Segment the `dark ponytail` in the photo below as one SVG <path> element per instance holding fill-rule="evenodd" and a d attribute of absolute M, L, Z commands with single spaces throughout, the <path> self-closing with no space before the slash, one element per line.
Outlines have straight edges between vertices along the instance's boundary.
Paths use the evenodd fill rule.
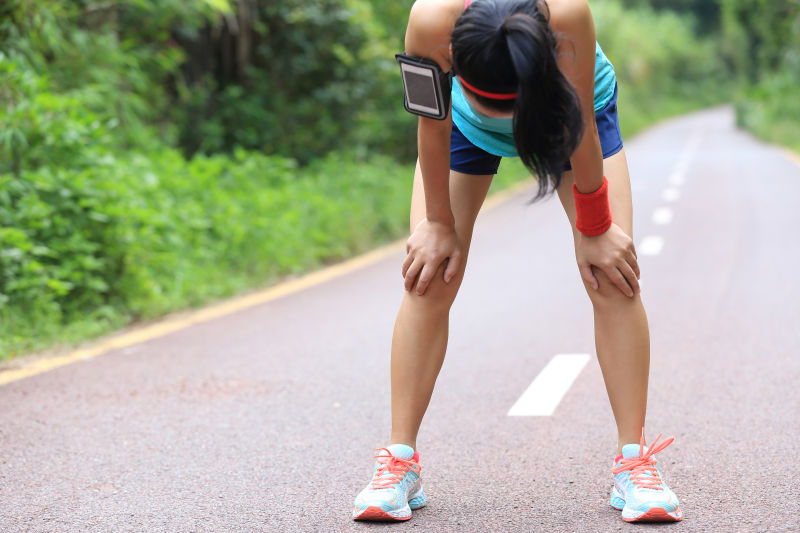
<path fill-rule="evenodd" d="M 464 13 L 456 23 L 452 36 L 453 64 L 456 73 L 481 90 L 499 93 L 518 93 L 514 100 L 497 100 L 470 93 L 472 97 L 483 105 L 499 111 L 514 111 L 513 131 L 516 148 L 523 163 L 539 180 L 539 189 L 536 200 L 554 191 L 559 185 L 563 167 L 579 143 L 583 129 L 579 100 L 574 89 L 558 68 L 556 60 L 556 41 L 548 24 L 549 12 L 545 3 L 538 0 L 476 0 Z"/>

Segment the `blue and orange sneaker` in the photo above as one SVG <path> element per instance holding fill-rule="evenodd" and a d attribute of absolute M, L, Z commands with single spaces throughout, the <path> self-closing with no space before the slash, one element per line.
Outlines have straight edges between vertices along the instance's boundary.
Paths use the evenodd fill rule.
<path fill-rule="evenodd" d="M 356 497 L 353 510 L 353 519 L 358 520 L 385 521 L 401 521 L 410 519 L 412 510 L 423 507 L 426 501 L 421 482 L 421 469 L 419 452 L 415 450 L 410 460 L 395 456 L 388 448 L 377 448 L 376 461 L 372 481 Z M 410 456 L 411 447 L 406 446 Z"/>
<path fill-rule="evenodd" d="M 615 459 L 613 468 L 614 482 L 611 498 L 611 506 L 622 511 L 622 519 L 629 522 L 658 522 L 683 520 L 677 497 L 664 482 L 660 470 L 656 464 L 655 454 L 663 450 L 675 440 L 673 436 L 657 445 L 661 435 L 646 449 L 644 445 L 644 430 L 639 444 L 627 444 L 623 446 L 621 455 Z"/>

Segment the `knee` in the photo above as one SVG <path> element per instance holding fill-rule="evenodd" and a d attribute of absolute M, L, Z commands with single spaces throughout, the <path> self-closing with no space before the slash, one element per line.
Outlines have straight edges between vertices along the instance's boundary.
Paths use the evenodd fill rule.
<path fill-rule="evenodd" d="M 629 297 L 622 292 L 611 280 L 606 274 L 598 269 L 593 269 L 594 274 L 598 282 L 598 289 L 593 289 L 584 279 L 583 282 L 585 288 L 594 308 L 596 309 L 609 308 L 617 308 L 620 306 L 628 306 L 639 300 L 639 295 L 635 294 L 633 297 Z"/>
<path fill-rule="evenodd" d="M 464 271 L 463 267 L 456 273 L 448 283 L 445 283 L 443 278 L 445 269 L 444 263 L 437 270 L 423 295 L 416 294 L 416 288 L 417 282 L 415 282 L 411 289 L 407 294 L 407 297 L 417 302 L 425 308 L 434 312 L 448 312 L 454 302 L 463 279 Z"/>

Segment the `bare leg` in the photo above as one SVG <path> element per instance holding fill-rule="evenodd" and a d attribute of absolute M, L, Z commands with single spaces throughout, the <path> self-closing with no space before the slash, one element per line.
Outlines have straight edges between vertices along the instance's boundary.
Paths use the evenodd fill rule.
<path fill-rule="evenodd" d="M 461 264 L 461 269 L 447 285 L 442 281 L 443 267 L 440 268 L 423 296 L 417 296 L 414 290 L 405 293 L 396 321 L 392 342 L 391 361 L 392 429 L 389 443 L 402 443 L 416 448 L 416 440 L 420 425 L 429 403 L 437 377 L 444 359 L 448 338 L 449 311 L 462 281 L 472 235 L 474 223 L 491 183 L 492 176 L 467 175 L 451 171 L 450 180 L 450 196 L 457 232 L 464 250 L 464 260 Z M 423 188 L 419 165 L 417 165 L 411 204 L 410 225 L 412 231 L 425 216 L 425 208 Z M 398 287 L 402 287 L 402 281 L 398 278 Z"/>
<path fill-rule="evenodd" d="M 648 320 L 639 294 L 630 299 L 620 292 L 599 269 L 593 269 L 600 285 L 597 291 L 584 283 L 593 305 L 596 349 L 610 402 L 618 428 L 618 453 L 624 443 L 638 443 L 645 420 L 650 354 Z M 609 199 L 613 221 L 633 238 L 630 181 L 625 154 L 624 150 L 604 160 L 604 171 L 609 183 Z M 575 227 L 575 208 L 571 189 L 574 178 L 571 172 L 564 174 L 558 193 L 573 230 L 573 235 L 577 243 L 578 233 Z"/>

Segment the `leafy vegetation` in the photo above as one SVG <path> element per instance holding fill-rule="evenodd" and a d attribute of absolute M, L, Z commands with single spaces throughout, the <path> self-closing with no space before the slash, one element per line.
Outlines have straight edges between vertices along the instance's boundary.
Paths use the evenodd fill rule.
<path fill-rule="evenodd" d="M 783 144 L 800 150 L 800 93 L 797 89 L 800 84 L 800 0 L 622 0 L 626 6 L 638 10 L 646 6 L 654 8 L 658 14 L 677 13 L 690 22 L 695 34 L 710 38 L 718 61 L 710 73 L 710 78 L 717 79 L 720 66 L 727 81 L 723 86 L 723 93 L 734 100 L 738 123 L 765 140 Z M 696 65 L 686 64 L 690 69 Z M 716 91 L 712 84 L 710 91 Z"/>
<path fill-rule="evenodd" d="M 40 347 L 57 336 L 78 337 L 107 330 L 133 320 L 156 317 L 169 311 L 192 306 L 349 256 L 397 236 L 407 229 L 408 177 L 414 169 L 379 156 L 362 162 L 349 155 L 332 154 L 300 169 L 294 160 L 239 150 L 232 155 L 198 156 L 187 162 L 177 150 L 166 148 L 146 154 L 108 155 L 79 170 L 48 167 L 0 177 L 0 272 L 3 281 L 0 305 L 0 353 Z"/>
<path fill-rule="evenodd" d="M 771 1 L 767 0 L 721 0 L 722 12 L 722 45 L 725 58 L 736 74 L 739 88 L 736 100 L 737 122 L 767 141 L 784 144 L 800 151 L 800 57 L 800 0 Z"/>
<path fill-rule="evenodd" d="M 623 136 L 628 136 L 659 119 L 726 101 L 731 97 L 729 74 L 717 58 L 717 45 L 711 38 L 698 36 L 693 33 L 694 20 L 690 14 L 673 11 L 658 12 L 643 3 L 634 9 L 617 2 L 604 2 L 593 9 L 598 41 L 614 65 L 619 85 L 619 114 Z"/>

